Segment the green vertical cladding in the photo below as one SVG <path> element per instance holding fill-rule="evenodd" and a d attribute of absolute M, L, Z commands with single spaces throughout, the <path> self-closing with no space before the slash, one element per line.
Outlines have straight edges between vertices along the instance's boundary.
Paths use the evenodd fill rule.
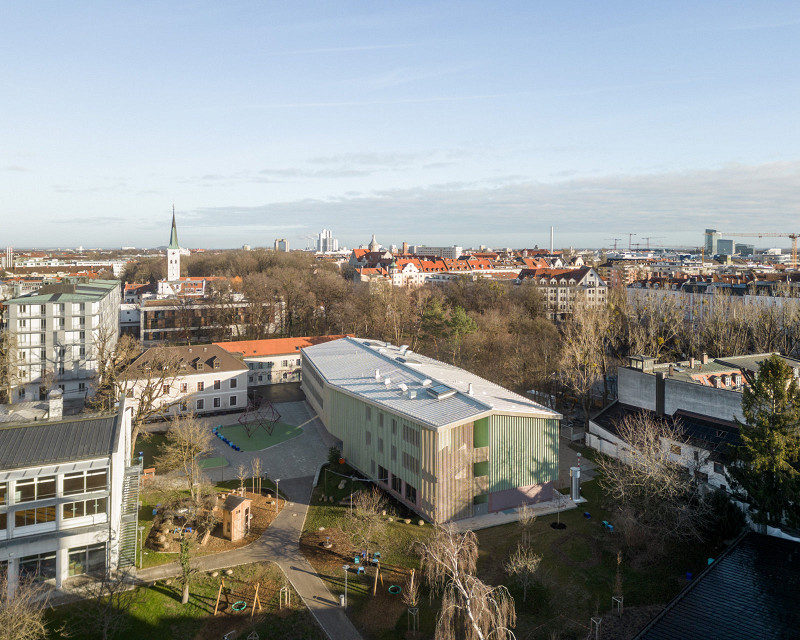
<path fill-rule="evenodd" d="M 489 417 L 474 421 L 473 434 L 473 446 L 476 448 L 484 447 L 489 445 Z"/>
<path fill-rule="evenodd" d="M 382 466 L 390 472 L 420 490 L 421 474 L 425 469 L 425 457 L 420 447 L 416 447 L 403 440 L 403 426 L 407 425 L 419 432 L 424 428 L 419 424 L 385 411 L 330 387 L 327 396 L 328 431 L 343 442 L 343 455 L 351 464 L 370 477 L 377 478 L 378 466 Z M 420 472 L 415 473 L 403 467 L 403 455 L 404 451 L 419 460 Z M 397 421 L 396 435 L 392 435 L 392 419 Z M 379 413 L 384 413 L 384 425 L 380 426 Z M 371 419 L 366 418 L 366 406 L 370 406 Z M 396 451 L 396 460 L 391 459 L 392 445 Z M 366 431 L 370 431 L 370 444 L 366 442 Z M 375 464 L 375 474 L 371 473 L 373 460 Z"/>
<path fill-rule="evenodd" d="M 557 480 L 559 452 L 559 420 L 501 415 L 495 415 L 490 417 L 489 432 L 490 461 L 489 478 L 491 492 L 500 491 Z"/>

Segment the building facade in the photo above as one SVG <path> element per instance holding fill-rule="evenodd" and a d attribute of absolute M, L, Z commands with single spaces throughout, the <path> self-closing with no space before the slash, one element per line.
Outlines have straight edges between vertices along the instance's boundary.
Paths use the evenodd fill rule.
<path fill-rule="evenodd" d="M 602 306 L 606 304 L 608 287 L 605 282 L 592 267 L 582 267 L 573 269 L 555 269 L 549 268 L 523 269 L 516 280 L 518 284 L 528 280 L 540 288 L 546 305 L 548 317 L 555 320 L 562 320 L 572 313 L 575 302 L 580 298 L 584 300 L 591 306 Z"/>
<path fill-rule="evenodd" d="M 329 432 L 341 441 L 342 453 L 349 463 L 429 521 L 444 522 L 515 508 L 524 503 L 550 500 L 558 474 L 560 414 L 462 370 L 380 341 L 346 338 L 302 349 L 303 387 L 307 398 Z"/>
<path fill-rule="evenodd" d="M 59 589 L 68 577 L 99 572 L 135 564 L 140 464 L 131 464 L 131 413 L 122 400 L 116 414 L 98 417 L 0 426 L 0 564 L 9 574 L 9 589 L 13 591 L 20 575 L 38 580 L 52 581 Z"/>
<path fill-rule="evenodd" d="M 18 370 L 18 383 L 15 389 L 15 400 L 42 399 L 53 385 L 61 390 L 65 400 L 83 397 L 89 392 L 90 383 L 97 371 L 97 354 L 101 344 L 112 350 L 119 336 L 121 295 L 120 283 L 115 280 L 90 280 L 83 282 L 43 286 L 32 294 L 6 301 L 6 327 L 16 338 Z"/>

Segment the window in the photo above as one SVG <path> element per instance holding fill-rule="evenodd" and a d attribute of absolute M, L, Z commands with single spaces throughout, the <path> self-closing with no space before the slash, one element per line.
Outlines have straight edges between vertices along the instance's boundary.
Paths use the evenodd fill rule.
<path fill-rule="evenodd" d="M 0 505 L 4 505 L 7 504 L 7 491 L 8 485 L 5 481 L 0 484 Z"/>
<path fill-rule="evenodd" d="M 197 391 L 200 392 L 204 390 L 204 382 L 200 381 L 202 382 L 197 382 Z"/>
<path fill-rule="evenodd" d="M 102 514 L 107 513 L 107 497 L 100 497 L 69 503 L 62 504 L 62 519 L 69 519 Z"/>
<path fill-rule="evenodd" d="M 391 448 L 391 460 L 394 461 L 397 459 L 397 451 L 396 446 L 392 445 Z"/>
<path fill-rule="evenodd" d="M 183 393 L 187 393 L 188 391 L 188 383 L 180 383 L 180 391 Z"/>
<path fill-rule="evenodd" d="M 673 454 L 677 455 L 681 455 L 682 451 L 682 450 L 681 446 L 677 445 L 670 445 L 670 452 Z"/>
<path fill-rule="evenodd" d="M 415 457 L 405 452 L 403 454 L 403 467 L 408 470 L 416 474 L 420 473 L 419 472 L 419 460 Z"/>
<path fill-rule="evenodd" d="M 7 528 L 7 514 L 3 512 L 4 513 L 0 513 L 0 531 L 5 531 Z"/>
<path fill-rule="evenodd" d="M 383 453 L 384 449 L 384 443 L 383 438 L 379 437 L 378 440 L 378 451 L 379 453 Z"/>
<path fill-rule="evenodd" d="M 365 434 L 365 441 L 366 445 L 371 445 L 371 433 L 370 431 L 366 431 Z"/>
<path fill-rule="evenodd" d="M 56 556 L 55 552 L 49 552 L 20 558 L 19 564 L 20 574 L 22 578 L 31 578 L 38 581 L 49 579 L 54 579 L 56 575 Z"/>
<path fill-rule="evenodd" d="M 392 419 L 392 435 L 396 435 L 397 433 L 397 423 L 396 419 Z"/>
<path fill-rule="evenodd" d="M 416 489 L 412 486 L 408 484 L 406 484 L 405 496 L 408 501 L 416 504 L 417 500 L 417 493 Z"/>
<path fill-rule="evenodd" d="M 214 390 L 217 390 L 221 389 L 221 381 L 219 380 L 214 380 L 213 386 Z"/>
<path fill-rule="evenodd" d="M 229 405 L 229 406 L 234 407 L 232 406 L 237 406 L 237 397 L 235 396 L 230 396 Z"/>
<path fill-rule="evenodd" d="M 714 462 L 713 465 L 714 473 L 721 474 L 725 473 L 724 472 L 724 467 L 722 463 L 718 462 Z M 3 503 L 1 502 L 0 502 L 1 505 Z"/>
<path fill-rule="evenodd" d="M 373 460 L 371 460 L 371 468 L 370 472 L 374 477 L 375 473 L 375 461 Z"/>
<path fill-rule="evenodd" d="M 19 313 L 23 314 L 27 312 L 27 306 L 25 305 L 19 305 Z"/>
<path fill-rule="evenodd" d="M 50 522 L 55 522 L 56 518 L 56 506 L 43 507 L 20 510 L 15 512 L 15 527 L 21 527 Z"/>
<path fill-rule="evenodd" d="M 15 502 L 20 503 L 49 498 L 56 496 L 56 487 L 55 476 L 47 476 L 43 477 L 17 481 L 15 485 Z"/>
<path fill-rule="evenodd" d="M 419 431 L 415 428 L 408 425 L 403 425 L 403 437 L 404 441 L 413 446 L 419 447 L 420 443 L 420 435 Z"/>
<path fill-rule="evenodd" d="M 288 360 L 282 360 L 282 366 L 285 367 L 289 366 L 289 364 Z"/>
<path fill-rule="evenodd" d="M 378 414 L 378 421 L 379 427 L 383 427 L 384 425 L 384 415 L 383 413 L 379 411 Z"/>
<path fill-rule="evenodd" d="M 101 470 L 94 470 L 77 472 L 65 474 L 63 478 L 63 495 L 70 495 L 86 493 L 96 491 L 103 491 L 108 490 L 107 472 L 106 468 Z"/>
<path fill-rule="evenodd" d="M 188 403 L 184 401 L 183 400 L 180 404 L 180 411 L 183 412 L 189 411 L 188 410 Z"/>
<path fill-rule="evenodd" d="M 365 406 L 365 417 L 367 421 L 371 421 L 371 407 L 369 406 Z"/>
<path fill-rule="evenodd" d="M 221 404 L 221 399 L 218 397 L 214 397 L 213 400 L 213 407 L 216 408 L 220 408 Z"/>
<path fill-rule="evenodd" d="M 392 490 L 401 495 L 402 495 L 402 481 L 400 477 L 395 475 L 392 476 L 391 485 Z"/>
<path fill-rule="evenodd" d="M 230 378 L 230 389 L 237 388 L 238 384 L 238 380 L 236 378 L 232 378 L 231 380 Z"/>
<path fill-rule="evenodd" d="M 96 573 L 101 574 L 105 574 L 106 564 L 106 543 L 102 543 L 83 547 L 70 548 L 68 552 L 69 564 L 69 575 L 71 576 Z"/>
<path fill-rule="evenodd" d="M 165 394 L 169 394 L 170 392 L 170 386 L 169 384 L 166 384 L 162 385 L 162 393 Z"/>
<path fill-rule="evenodd" d="M 203 410 L 204 408 L 204 401 L 203 399 L 200 399 L 196 400 L 196 409 L 199 410 Z"/>
<path fill-rule="evenodd" d="M 213 368 L 216 369 L 220 369 L 221 365 L 220 361 L 219 360 L 215 358 L 213 361 Z"/>
<path fill-rule="evenodd" d="M 202 361 L 198 361 L 196 365 L 196 369 L 199 371 L 203 371 L 204 369 L 204 364 Z"/>
<path fill-rule="evenodd" d="M 387 469 L 379 465 L 378 468 L 378 475 L 377 479 L 384 484 L 388 483 L 389 474 Z"/>

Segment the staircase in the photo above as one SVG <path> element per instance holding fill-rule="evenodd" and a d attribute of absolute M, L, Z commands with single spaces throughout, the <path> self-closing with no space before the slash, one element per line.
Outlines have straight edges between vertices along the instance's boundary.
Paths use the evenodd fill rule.
<path fill-rule="evenodd" d="M 140 463 L 126 468 L 124 477 L 119 548 L 119 568 L 134 567 L 136 563 L 136 556 L 138 529 L 138 506 L 140 477 L 142 468 Z"/>

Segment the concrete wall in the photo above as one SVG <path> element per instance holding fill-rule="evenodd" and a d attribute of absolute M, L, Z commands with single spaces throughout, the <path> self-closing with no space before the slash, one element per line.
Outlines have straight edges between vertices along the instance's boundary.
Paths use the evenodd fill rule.
<path fill-rule="evenodd" d="M 620 367 L 618 370 L 618 402 L 654 411 L 656 410 L 655 375 L 646 373 L 629 368 Z"/>
<path fill-rule="evenodd" d="M 729 421 L 735 418 L 744 421 L 741 405 L 742 393 L 726 389 L 719 389 L 673 379 L 665 378 L 665 413 L 671 415 L 680 410 L 696 413 L 711 417 Z"/>

